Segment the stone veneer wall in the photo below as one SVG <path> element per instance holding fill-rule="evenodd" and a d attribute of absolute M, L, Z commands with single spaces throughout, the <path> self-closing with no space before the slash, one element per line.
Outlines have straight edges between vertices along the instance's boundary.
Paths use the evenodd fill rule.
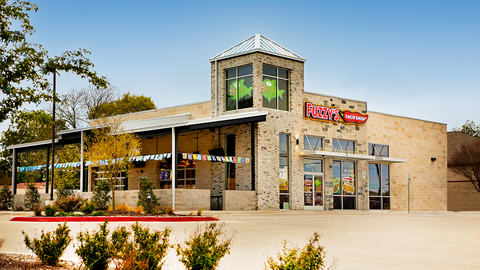
<path fill-rule="evenodd" d="M 373 143 L 391 145 L 390 152 L 390 157 L 395 157 L 407 159 L 407 163 L 390 164 L 391 194 L 391 202 L 392 210 L 406 211 L 408 207 L 408 174 L 411 173 L 410 194 L 410 211 L 447 211 L 447 139 L 446 124 L 432 122 L 374 112 L 369 112 L 369 118 L 367 122 L 368 133 Z M 431 161 L 432 157 L 436 157 L 436 161 Z"/>
<path fill-rule="evenodd" d="M 210 190 L 202 189 L 176 189 L 175 194 L 175 211 L 195 211 L 201 209 L 206 210 L 210 210 Z M 131 190 L 127 191 L 116 191 L 116 205 L 124 203 L 134 208 L 136 207 L 138 199 L 138 190 Z M 170 206 L 172 206 L 172 189 L 166 189 L 160 190 L 158 189 L 153 191 L 159 200 L 159 209 L 165 209 Z M 84 192 L 82 197 L 85 198 L 90 199 L 92 192 Z"/>
<path fill-rule="evenodd" d="M 255 191 L 231 190 L 224 190 L 224 201 L 223 210 L 228 211 L 251 211 L 256 210 L 256 196 Z"/>
<path fill-rule="evenodd" d="M 233 58 L 218 61 L 218 93 L 217 97 L 218 115 L 225 115 L 251 111 L 269 111 L 268 121 L 256 124 L 255 134 L 256 138 L 255 145 L 255 167 L 256 174 L 255 185 L 257 196 L 257 209 L 262 210 L 272 210 L 279 209 L 279 133 L 290 134 L 290 150 L 295 149 L 295 139 L 301 132 L 300 126 L 302 119 L 297 116 L 302 116 L 302 95 L 304 87 L 304 70 L 302 62 L 292 60 L 257 52 Z M 251 64 L 253 65 L 253 107 L 232 111 L 225 111 L 225 75 L 226 69 Z M 264 108 L 262 104 L 263 97 L 261 92 L 263 77 L 263 64 L 265 64 L 290 70 L 290 89 L 289 98 L 291 107 L 289 111 L 284 111 Z M 290 162 L 290 181 L 291 185 L 290 202 L 291 209 L 303 209 L 303 175 L 291 170 L 301 168 L 303 159 L 291 151 Z M 212 112 L 215 113 L 215 62 L 211 64 L 212 82 L 211 94 L 212 102 Z"/>

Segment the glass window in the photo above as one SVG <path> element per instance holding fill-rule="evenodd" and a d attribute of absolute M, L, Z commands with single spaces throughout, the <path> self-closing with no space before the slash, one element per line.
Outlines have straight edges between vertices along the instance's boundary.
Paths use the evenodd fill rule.
<path fill-rule="evenodd" d="M 235 68 L 226 70 L 226 111 L 241 109 L 246 108 L 253 107 L 253 69 L 252 65 Z"/>
<path fill-rule="evenodd" d="M 375 144 L 369 143 L 368 146 L 368 155 L 383 157 L 389 157 L 389 146 L 387 145 L 379 144 Z"/>
<path fill-rule="evenodd" d="M 304 170 L 305 172 L 309 172 L 322 173 L 323 171 L 322 160 L 318 159 L 304 159 Z"/>
<path fill-rule="evenodd" d="M 304 150 L 310 150 L 319 151 L 323 150 L 323 139 L 318 137 L 308 136 L 304 136 Z"/>
<path fill-rule="evenodd" d="M 263 107 L 288 111 L 289 109 L 289 70 L 263 65 L 263 80 L 262 85 Z"/>
<path fill-rule="evenodd" d="M 356 192 L 355 169 L 355 163 L 347 161 L 333 161 L 333 181 L 334 209 L 356 209 Z"/>
<path fill-rule="evenodd" d="M 390 194 L 389 165 L 381 164 L 377 164 L 369 163 L 369 201 L 370 209 L 381 209 L 390 210 Z"/>
<path fill-rule="evenodd" d="M 193 160 L 189 160 L 181 159 L 178 163 L 177 175 L 176 188 L 189 189 L 195 189 L 195 180 L 196 176 L 195 172 L 196 162 Z M 165 163 L 160 163 L 160 189 L 171 189 L 172 177 L 171 168 L 172 168 L 171 164 Z"/>
<path fill-rule="evenodd" d="M 280 204 L 280 209 L 290 209 L 289 204 L 289 140 L 290 136 L 286 134 L 280 134 L 279 137 L 280 148 L 279 155 L 279 182 Z"/>
<path fill-rule="evenodd" d="M 226 169 L 226 176 L 225 189 L 228 190 L 235 190 L 236 188 L 236 163 L 227 162 L 225 163 Z M 235 157 L 236 139 L 236 135 L 234 134 L 229 134 L 227 135 L 226 136 L 226 146 L 225 148 L 226 152 L 226 156 L 231 157 Z"/>
<path fill-rule="evenodd" d="M 344 152 L 351 153 L 355 153 L 355 142 L 351 141 L 341 140 L 333 139 L 332 142 L 332 148 L 333 152 L 339 152 L 346 153 Z"/>

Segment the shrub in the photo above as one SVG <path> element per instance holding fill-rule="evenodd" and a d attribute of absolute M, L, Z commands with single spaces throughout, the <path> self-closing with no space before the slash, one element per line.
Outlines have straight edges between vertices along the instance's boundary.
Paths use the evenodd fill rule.
<path fill-rule="evenodd" d="M 0 210 L 7 210 L 11 208 L 13 203 L 13 196 L 11 191 L 6 184 L 0 191 Z"/>
<path fill-rule="evenodd" d="M 42 229 L 40 239 L 36 239 L 30 240 L 29 236 L 23 231 L 22 232 L 24 238 L 24 242 L 27 247 L 34 252 L 43 264 L 49 265 L 53 266 L 57 264 L 64 251 L 71 241 L 70 230 L 65 222 L 64 224 L 58 224 L 58 228 L 53 232 L 46 232 L 45 234 Z"/>
<path fill-rule="evenodd" d="M 219 239 L 220 236 L 224 234 L 225 223 L 207 223 L 203 231 L 199 226 L 190 238 L 186 240 L 184 244 L 176 244 L 176 254 L 181 257 L 179 260 L 184 264 L 187 269 L 195 270 L 200 269 L 216 269 L 221 258 L 230 253 L 230 246 L 235 234 L 233 234 L 229 237 L 224 237 L 223 239 Z"/>
<path fill-rule="evenodd" d="M 71 215 L 70 213 L 61 211 L 61 212 L 56 213 L 55 215 L 56 217 L 60 217 L 71 216 Z"/>
<path fill-rule="evenodd" d="M 169 215 L 173 215 L 174 214 L 174 210 L 172 206 L 170 206 L 166 208 L 165 213 Z"/>
<path fill-rule="evenodd" d="M 76 253 L 81 259 L 83 263 L 87 269 L 93 269 L 97 270 L 108 269 L 108 266 L 111 261 L 113 255 L 112 250 L 110 246 L 109 232 L 108 225 L 108 221 L 106 221 L 100 225 L 99 231 L 93 231 L 92 233 L 86 232 L 80 232 L 77 236 L 77 240 L 80 242 L 78 248 L 76 249 Z"/>
<path fill-rule="evenodd" d="M 73 180 L 67 177 L 62 179 L 61 179 L 56 187 L 57 200 L 62 200 L 66 198 L 74 195 L 75 183 Z"/>
<path fill-rule="evenodd" d="M 15 209 L 15 211 L 24 211 L 24 208 L 21 206 L 16 206 Z"/>
<path fill-rule="evenodd" d="M 117 206 L 116 205 L 116 210 L 121 212 L 125 212 L 130 211 L 133 209 L 126 204 L 124 203 L 122 203 L 120 204 Z"/>
<path fill-rule="evenodd" d="M 145 210 L 146 209 L 147 213 L 151 213 L 154 208 L 159 205 L 158 200 L 156 196 L 153 191 L 153 183 L 147 178 L 141 178 L 140 181 L 140 189 L 138 193 L 138 199 L 137 206 L 143 206 Z M 150 196 L 150 206 L 148 203 L 148 196 Z"/>
<path fill-rule="evenodd" d="M 48 205 L 46 205 L 45 208 L 45 215 L 48 216 L 54 216 L 57 210 L 57 207 Z"/>
<path fill-rule="evenodd" d="M 286 240 L 283 243 L 282 251 L 277 256 L 278 262 L 273 257 L 269 257 L 266 264 L 266 269 L 278 270 L 289 269 L 307 270 L 311 269 L 315 270 L 320 269 L 324 269 L 324 262 L 325 254 L 323 246 L 320 246 L 319 243 L 320 236 L 316 231 L 313 236 L 314 237 L 309 238 L 309 241 L 307 245 L 301 249 L 297 247 L 288 247 L 288 244 Z"/>
<path fill-rule="evenodd" d="M 201 216 L 203 211 L 203 210 L 201 207 L 197 212 L 197 216 Z"/>
<path fill-rule="evenodd" d="M 88 215 L 89 214 L 90 214 L 94 211 L 96 206 L 95 205 L 93 202 L 89 201 L 87 201 L 80 209 L 81 212 Z"/>
<path fill-rule="evenodd" d="M 70 196 L 56 201 L 55 203 L 59 210 L 60 211 L 68 212 L 71 213 L 76 211 L 85 203 L 86 199 L 84 199 L 78 196 Z"/>
<path fill-rule="evenodd" d="M 35 216 L 41 216 L 42 209 L 39 205 L 35 205 L 33 209 Z"/>
<path fill-rule="evenodd" d="M 40 205 L 40 194 L 37 188 L 36 188 L 34 184 L 28 184 L 27 190 L 26 190 L 24 198 L 24 205 L 29 211 L 33 210 L 36 205 Z"/>
<path fill-rule="evenodd" d="M 112 233 L 112 244 L 115 256 L 121 263 L 120 269 L 161 269 L 164 263 L 162 260 L 166 256 L 169 245 L 169 237 L 171 232 L 171 228 L 167 228 L 163 231 L 156 231 L 150 232 L 150 229 L 141 227 L 137 222 L 131 226 L 134 236 L 132 241 L 126 241 L 131 233 L 126 231 L 125 227 L 121 227 Z"/>
<path fill-rule="evenodd" d="M 139 206 L 135 209 L 135 213 L 139 214 L 144 212 L 144 210 L 143 206 Z"/>
<path fill-rule="evenodd" d="M 109 194 L 111 190 L 111 188 L 107 180 L 100 180 L 94 188 L 91 199 L 94 204 L 96 205 L 96 209 L 94 210 L 107 210 L 109 205 L 112 198 Z"/>
<path fill-rule="evenodd" d="M 106 214 L 102 211 L 95 211 L 97 212 L 93 212 L 89 215 L 92 216 L 106 216 Z"/>

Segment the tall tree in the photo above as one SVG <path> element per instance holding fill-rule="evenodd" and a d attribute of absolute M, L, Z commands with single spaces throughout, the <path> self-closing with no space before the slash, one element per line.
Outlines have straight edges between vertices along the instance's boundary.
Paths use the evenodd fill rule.
<path fill-rule="evenodd" d="M 140 154 L 141 145 L 139 139 L 132 133 L 126 133 L 118 121 L 106 122 L 106 119 L 102 119 L 96 122 L 100 124 L 94 128 L 91 135 L 86 138 L 85 142 L 87 146 L 85 152 L 86 159 L 92 162 L 91 167 L 96 167 L 99 171 L 103 172 L 103 178 L 107 178 L 107 180 L 111 186 L 112 190 L 112 206 L 115 211 L 115 190 L 118 178 L 123 173 L 128 176 L 128 164 L 131 158 Z"/>
<path fill-rule="evenodd" d="M 474 186 L 477 191 L 480 192 L 480 139 L 479 139 L 462 144 L 458 149 L 456 149 L 452 152 L 448 166 L 452 171 L 469 179 Z"/>
<path fill-rule="evenodd" d="M 1 93 L 6 96 L 0 101 L 0 122 L 5 121 L 14 112 L 25 103 L 38 103 L 42 100 L 52 100 L 52 92 L 51 85 L 48 80 L 49 75 L 55 73 L 59 74 L 60 71 L 76 73 L 83 78 L 87 78 L 91 84 L 100 87 L 106 87 L 107 83 L 104 77 L 98 77 L 96 72 L 90 70 L 95 65 L 85 56 L 91 53 L 83 48 L 77 51 L 66 51 L 60 56 L 49 57 L 48 52 L 41 45 L 29 43 L 26 38 L 35 32 L 34 27 L 30 24 L 29 11 L 37 12 L 38 6 L 28 1 L 13 1 L 0 0 L 0 85 Z M 20 25 L 20 29 L 18 30 L 12 28 L 14 21 L 16 25 Z"/>
<path fill-rule="evenodd" d="M 471 121 L 467 120 L 465 124 L 460 128 L 453 128 L 454 131 L 459 131 L 466 134 L 476 137 L 480 138 L 480 125 L 476 125 L 474 121 Z"/>

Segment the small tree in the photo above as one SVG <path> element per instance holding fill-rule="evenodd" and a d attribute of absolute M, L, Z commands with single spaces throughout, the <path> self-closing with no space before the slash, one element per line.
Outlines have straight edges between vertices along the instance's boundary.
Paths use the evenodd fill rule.
<path fill-rule="evenodd" d="M 480 192 L 480 139 L 474 139 L 476 140 L 465 143 L 458 148 L 453 151 L 450 157 L 450 160 L 448 164 L 449 169 L 456 173 L 465 177 L 471 181 L 477 191 Z"/>
<path fill-rule="evenodd" d="M 324 247 L 320 246 L 319 242 L 320 236 L 316 231 L 313 236 L 309 240 L 308 244 L 304 248 L 292 247 L 288 247 L 288 244 L 286 240 L 283 243 L 282 251 L 277 256 L 277 262 L 274 257 L 269 257 L 265 266 L 266 269 L 277 270 L 295 269 L 296 270 L 315 270 L 324 269 L 324 262 L 325 256 Z"/>
<path fill-rule="evenodd" d="M 31 240 L 27 234 L 22 231 L 22 233 L 24 236 L 24 241 L 25 245 L 37 255 L 43 264 L 55 266 L 57 264 L 64 251 L 71 241 L 70 230 L 65 222 L 64 224 L 58 224 L 58 228 L 53 232 L 47 232 L 45 233 L 42 229 L 40 239 L 35 238 Z"/>
<path fill-rule="evenodd" d="M 113 120 L 109 122 L 105 119 L 99 120 L 99 125 L 94 128 L 91 135 L 86 140 L 86 158 L 92 162 L 91 167 L 96 167 L 103 172 L 104 177 L 106 178 L 112 189 L 112 209 L 115 210 L 115 190 L 117 182 L 117 178 L 124 172 L 128 176 L 128 164 L 131 158 L 140 154 L 140 140 L 132 133 L 127 133 L 118 121 Z"/>
<path fill-rule="evenodd" d="M 35 186 L 34 184 L 30 183 L 29 185 L 28 183 L 27 189 L 25 193 L 24 202 L 24 206 L 29 210 L 33 210 L 35 206 L 39 206 L 40 204 L 40 194 L 38 190 Z"/>
<path fill-rule="evenodd" d="M 94 192 L 93 190 L 91 201 L 95 204 L 96 208 L 94 209 L 99 210 L 107 210 L 109 205 L 112 198 L 109 193 L 110 193 L 111 189 L 110 184 L 105 180 L 99 180 L 94 188 Z"/>
<path fill-rule="evenodd" d="M 480 125 L 476 125 L 474 121 L 471 121 L 467 120 L 465 124 L 460 128 L 453 128 L 454 131 L 459 131 L 465 134 L 480 138 Z"/>
<path fill-rule="evenodd" d="M 203 228 L 198 227 L 190 238 L 185 241 L 184 245 L 176 244 L 176 252 L 180 259 L 179 259 L 185 266 L 188 270 L 200 270 L 204 269 L 209 270 L 216 269 L 221 258 L 230 253 L 230 246 L 235 234 L 233 234 L 229 237 L 225 237 L 222 239 L 218 239 L 226 233 L 224 231 L 225 223 L 208 223 L 203 231 Z"/>
<path fill-rule="evenodd" d="M 59 169 L 58 168 L 55 172 L 55 185 L 57 197 L 57 201 L 59 201 L 71 196 L 73 196 L 75 188 L 79 185 L 79 181 L 78 172 L 73 170 Z"/>
<path fill-rule="evenodd" d="M 11 208 L 12 206 L 13 201 L 13 197 L 12 193 L 10 189 L 6 184 L 1 190 L 0 193 L 0 210 L 7 210 Z"/>
<path fill-rule="evenodd" d="M 154 207 L 158 205 L 158 199 L 154 193 L 153 190 L 153 183 L 147 178 L 145 177 L 140 179 L 140 189 L 138 193 L 138 199 L 137 206 L 141 206 L 145 209 L 150 213 Z M 148 203 L 148 196 L 150 196 L 150 206 Z"/>

